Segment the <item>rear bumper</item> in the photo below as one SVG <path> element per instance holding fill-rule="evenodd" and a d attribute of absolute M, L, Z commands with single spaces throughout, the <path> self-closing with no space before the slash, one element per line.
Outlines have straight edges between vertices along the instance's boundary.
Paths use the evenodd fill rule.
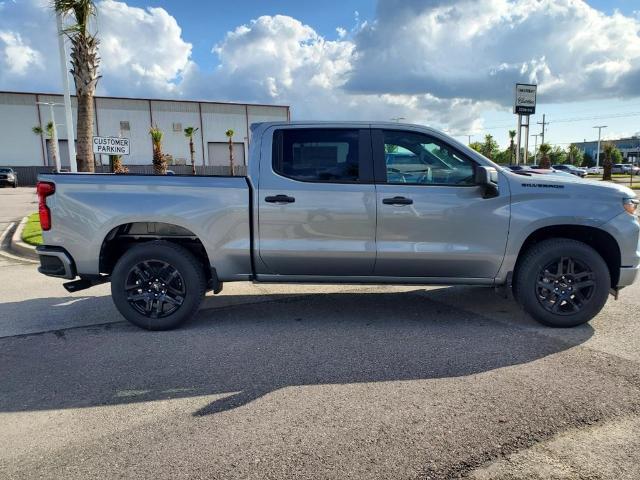
<path fill-rule="evenodd" d="M 67 279 L 74 279 L 77 275 L 75 264 L 72 258 L 65 249 L 61 247 L 43 246 L 40 246 L 35 249 L 39 256 L 40 264 L 38 271 L 43 274 L 49 276 Z"/>

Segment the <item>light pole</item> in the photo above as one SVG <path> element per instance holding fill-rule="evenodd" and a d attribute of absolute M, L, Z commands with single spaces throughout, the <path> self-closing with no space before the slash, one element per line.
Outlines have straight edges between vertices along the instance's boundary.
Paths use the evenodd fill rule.
<path fill-rule="evenodd" d="M 596 162 L 596 167 L 600 167 L 599 161 L 600 151 L 601 135 L 601 131 L 603 128 L 607 128 L 607 126 L 595 126 L 592 128 L 597 128 L 598 130 L 598 141 L 597 145 Z"/>
<path fill-rule="evenodd" d="M 68 140 L 68 148 L 70 160 L 70 168 L 71 172 L 77 172 L 77 165 L 75 143 L 70 93 L 69 79 L 66 64 L 66 53 L 63 32 L 62 18 L 59 12 L 56 15 L 58 35 L 58 41 L 60 62 L 62 77 L 62 81 L 64 92 L 65 120 Z"/>
<path fill-rule="evenodd" d="M 56 103 L 52 102 L 36 102 L 36 104 L 41 105 L 48 105 L 50 108 L 50 114 L 52 125 L 52 135 L 51 142 L 52 146 L 51 148 L 54 159 L 57 173 L 61 171 L 61 164 L 59 154 L 59 145 L 57 133 L 57 126 L 55 120 L 54 110 L 54 106 L 62 106 L 63 104 Z"/>
<path fill-rule="evenodd" d="M 532 134 L 532 135 L 534 138 L 534 164 L 537 164 L 537 140 L 540 135 L 541 137 L 541 134 Z"/>

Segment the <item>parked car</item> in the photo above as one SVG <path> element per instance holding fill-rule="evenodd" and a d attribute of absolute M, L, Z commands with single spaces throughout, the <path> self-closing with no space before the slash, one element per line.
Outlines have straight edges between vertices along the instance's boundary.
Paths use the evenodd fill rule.
<path fill-rule="evenodd" d="M 602 175 L 604 171 L 603 167 L 599 166 L 595 166 L 587 168 L 587 174 L 593 174 Z"/>
<path fill-rule="evenodd" d="M 614 164 L 612 168 L 612 173 L 621 174 L 631 174 L 636 175 L 640 173 L 640 168 L 632 164 Z"/>
<path fill-rule="evenodd" d="M 11 186 L 15 189 L 18 185 L 18 177 L 16 172 L 11 168 L 0 168 L 0 186 Z"/>
<path fill-rule="evenodd" d="M 638 201 L 632 189 L 613 183 L 582 182 L 556 175 L 515 173 L 499 167 L 473 150 L 435 129 L 391 123 L 323 123 L 269 122 L 252 126 L 247 176 L 226 177 L 50 174 L 39 175 L 38 192 L 43 245 L 37 249 L 42 274 L 69 279 L 64 287 L 73 292 L 110 280 L 113 301 L 124 318 L 145 329 L 158 330 L 174 328 L 195 314 L 207 289 L 219 294 L 225 281 L 277 282 L 431 284 L 491 285 L 512 293 L 528 313 L 547 326 L 568 327 L 586 323 L 601 310 L 610 294 L 634 282 L 640 269 L 640 224 L 635 214 Z"/>
<path fill-rule="evenodd" d="M 553 169 L 566 172 L 579 177 L 584 178 L 587 174 L 586 170 L 579 168 L 569 164 L 557 164 L 552 166 Z"/>

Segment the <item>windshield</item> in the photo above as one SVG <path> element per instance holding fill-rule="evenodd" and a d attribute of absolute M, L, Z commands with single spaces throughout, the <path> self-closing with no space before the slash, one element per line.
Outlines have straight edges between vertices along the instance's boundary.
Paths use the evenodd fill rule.
<path fill-rule="evenodd" d="M 0 173 L 12 173 L 12 170 L 7 168 L 0 168 Z"/>

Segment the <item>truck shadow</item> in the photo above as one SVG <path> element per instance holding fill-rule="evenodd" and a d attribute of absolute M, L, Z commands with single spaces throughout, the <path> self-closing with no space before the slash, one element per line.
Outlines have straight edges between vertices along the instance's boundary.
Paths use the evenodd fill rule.
<path fill-rule="evenodd" d="M 194 412 L 195 416 L 214 414 L 240 407 L 282 388 L 309 385 L 420 380 L 473 375 L 504 367 L 531 362 L 580 344 L 592 336 L 594 330 L 587 325 L 573 329 L 565 336 L 553 335 L 504 320 L 510 313 L 511 303 L 498 298 L 488 289 L 451 287 L 438 290 L 383 293 L 335 293 L 276 298 L 271 302 L 237 305 L 215 310 L 201 311 L 196 318 L 182 329 L 168 332 L 147 332 L 125 324 L 81 328 L 45 334 L 0 339 L 3 360 L 0 364 L 0 412 L 77 408 L 209 395 L 217 397 L 208 405 Z M 486 302 L 486 316 L 460 308 L 471 295 L 475 311 L 483 311 L 482 302 Z M 496 301 L 505 303 L 500 319 L 494 314 Z M 451 298 L 459 298 L 458 306 L 452 306 Z"/>

